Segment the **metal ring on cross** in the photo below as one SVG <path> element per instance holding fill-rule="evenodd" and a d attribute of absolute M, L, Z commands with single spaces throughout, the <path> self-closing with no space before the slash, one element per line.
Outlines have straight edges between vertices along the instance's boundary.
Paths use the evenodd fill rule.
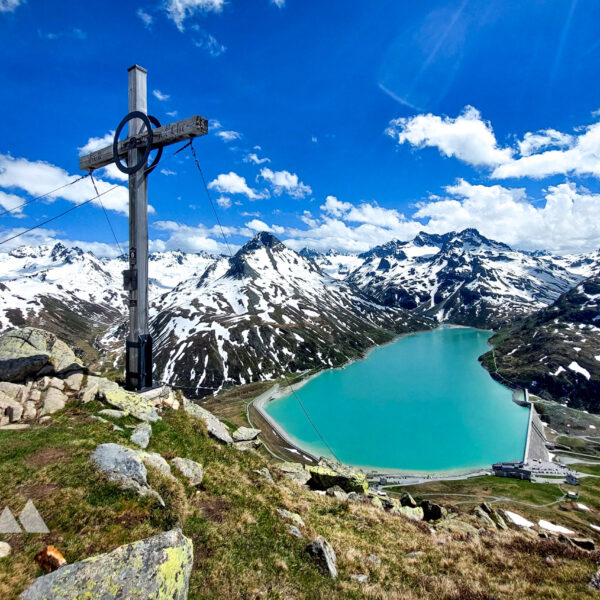
<path fill-rule="evenodd" d="M 124 173 L 128 174 L 132 174 L 143 168 L 146 164 L 152 148 L 152 137 L 153 137 L 151 121 L 147 115 L 140 111 L 132 111 L 122 119 L 116 131 L 113 142 L 113 159 L 118 169 Z M 120 160 L 118 151 L 119 141 L 119 137 L 123 128 L 128 122 L 135 118 L 142 120 L 147 132 L 147 140 L 144 151 L 140 157 L 136 165 L 130 166 L 125 166 Z M 129 150 L 138 148 L 140 140 L 135 136 L 128 138 L 127 149 Z"/>
<path fill-rule="evenodd" d="M 156 155 L 154 159 L 151 163 L 147 168 L 145 172 L 147 176 L 155 168 L 160 161 L 163 151 L 163 147 L 159 147 Z M 161 124 L 157 118 L 148 114 L 148 118 L 152 124 L 156 127 L 161 127 Z"/>

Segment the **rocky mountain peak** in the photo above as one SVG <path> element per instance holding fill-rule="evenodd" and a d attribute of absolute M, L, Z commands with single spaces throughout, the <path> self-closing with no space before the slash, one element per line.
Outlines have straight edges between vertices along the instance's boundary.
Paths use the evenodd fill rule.
<path fill-rule="evenodd" d="M 485 246 L 497 250 L 511 251 L 510 247 L 504 243 L 491 240 L 482 235 L 476 228 L 468 228 L 456 233 L 446 234 L 444 237 L 448 236 L 448 240 L 444 245 L 443 250 L 454 248 L 481 247 Z"/>
<path fill-rule="evenodd" d="M 258 233 L 241 248 L 238 253 L 246 254 L 250 252 L 261 248 L 278 249 L 279 246 L 284 247 L 281 241 L 269 232 L 263 231 Z"/>

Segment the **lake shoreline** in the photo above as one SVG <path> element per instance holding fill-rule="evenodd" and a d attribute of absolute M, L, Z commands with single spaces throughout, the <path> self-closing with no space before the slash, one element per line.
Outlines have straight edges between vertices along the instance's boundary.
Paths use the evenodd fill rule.
<path fill-rule="evenodd" d="M 492 334 L 491 330 L 483 329 L 452 324 L 443 324 L 435 329 L 400 334 L 384 344 L 372 346 L 362 356 L 351 359 L 339 367 L 335 367 L 308 374 L 299 381 L 288 386 L 276 384 L 259 396 L 251 403 L 252 407 L 260 416 L 288 446 L 285 453 L 288 458 L 291 451 L 296 459 L 301 459 L 303 454 L 308 464 L 318 461 L 322 453 L 311 448 L 291 434 L 273 417 L 265 410 L 268 404 L 291 395 L 290 389 L 295 392 L 323 373 L 343 370 L 356 363 L 365 361 L 373 351 L 396 343 L 401 339 L 433 331 L 448 329 L 468 329 Z M 379 477 L 433 480 L 438 478 L 471 477 L 478 474 L 484 475 L 490 472 L 491 464 L 476 465 L 444 469 L 398 469 L 367 465 L 354 465 L 346 463 L 365 472 L 372 478 Z M 278 442 L 275 449 L 279 451 L 283 449 Z M 490 378 L 495 381 L 488 371 L 484 369 Z"/>

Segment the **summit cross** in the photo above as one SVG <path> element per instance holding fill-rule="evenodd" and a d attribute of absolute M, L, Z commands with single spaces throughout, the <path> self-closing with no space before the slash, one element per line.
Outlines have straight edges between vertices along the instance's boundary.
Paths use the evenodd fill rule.
<path fill-rule="evenodd" d="M 129 82 L 129 114 L 125 116 L 117 128 L 112 146 L 108 146 L 81 157 L 79 163 L 80 169 L 90 172 L 113 163 L 123 172 L 129 174 L 129 269 L 123 271 L 125 290 L 129 292 L 129 331 L 126 343 L 126 388 L 132 390 L 140 390 L 152 387 L 153 381 L 152 338 L 148 326 L 148 233 L 147 210 L 147 177 L 157 165 L 165 146 L 192 139 L 208 133 L 208 121 L 202 117 L 195 116 L 162 126 L 156 118 L 147 114 L 147 70 L 137 65 L 128 68 Z M 119 135 L 128 122 L 128 138 L 119 142 Z M 152 150 L 159 151 L 149 166 L 147 161 Z M 127 162 L 127 167 L 120 161 L 124 158 Z"/>

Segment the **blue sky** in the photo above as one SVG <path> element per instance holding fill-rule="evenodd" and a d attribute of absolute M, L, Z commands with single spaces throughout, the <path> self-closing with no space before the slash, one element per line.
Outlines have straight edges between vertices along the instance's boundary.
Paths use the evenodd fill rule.
<path fill-rule="evenodd" d="M 521 248 L 573 253 L 600 248 L 600 93 L 600 4 L 591 0 L 410 2 L 391 1 L 177 0 L 105 3 L 0 0 L 0 37 L 4 50 L 0 68 L 0 104 L 6 122 L 0 144 L 0 204 L 7 210 L 78 175 L 78 154 L 106 142 L 127 110 L 127 68 L 136 62 L 148 69 L 149 111 L 163 123 L 198 114 L 210 119 L 210 133 L 194 143 L 232 245 L 239 245 L 257 230 L 269 229 L 291 246 L 360 251 L 393 238 L 410 239 L 420 230 L 439 232 L 473 226 L 489 236 Z M 170 146 L 149 181 L 151 247 L 156 250 L 172 249 L 222 251 L 224 247 L 188 150 L 174 156 Z M 118 251 L 98 203 L 83 207 L 0 248 L 6 250 L 20 243 L 46 243 L 59 240 L 109 255 Z M 2 239 L 61 212 L 93 195 L 88 179 L 56 195 L 0 217 Z M 102 197 L 120 242 L 127 245 L 126 189 L 122 187 Z M 119 182 L 114 169 L 96 174 L 102 191 Z"/>

